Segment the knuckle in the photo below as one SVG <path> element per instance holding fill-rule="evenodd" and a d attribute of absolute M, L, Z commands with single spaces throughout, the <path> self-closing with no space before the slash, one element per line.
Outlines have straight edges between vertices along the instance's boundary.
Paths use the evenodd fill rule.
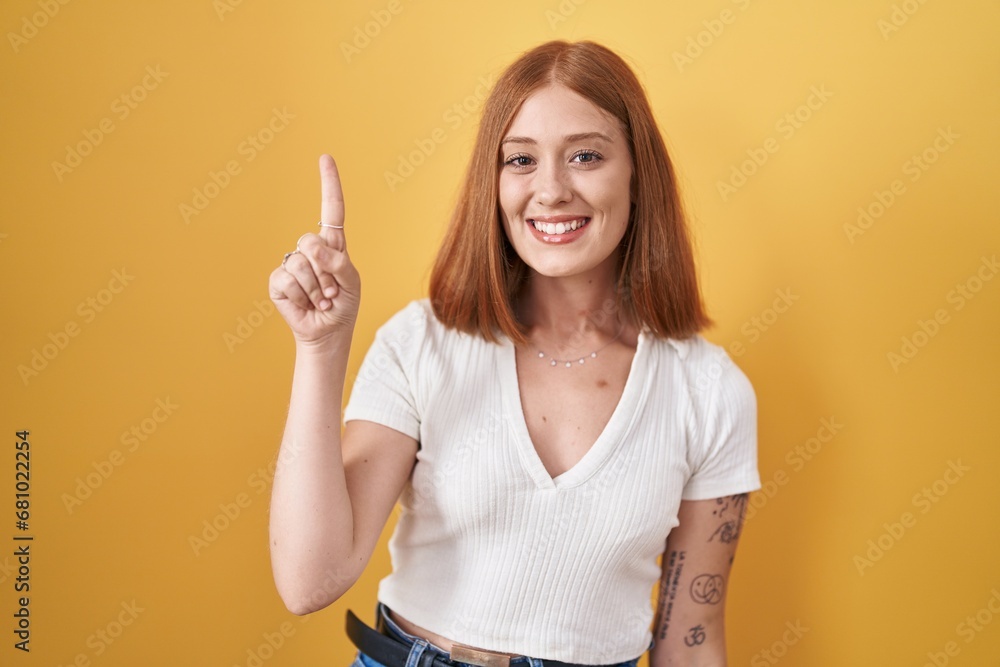
<path fill-rule="evenodd" d="M 310 250 L 311 258 L 318 264 L 324 264 L 329 262 L 329 253 L 325 245 L 319 245 Z"/>
<path fill-rule="evenodd" d="M 290 276 L 286 270 L 282 267 L 278 267 L 271 275 L 269 281 L 271 287 L 284 290 L 288 283 L 287 281 Z"/>
<path fill-rule="evenodd" d="M 305 258 L 301 252 L 291 256 L 285 261 L 285 269 L 293 269 L 300 272 L 309 265 L 308 259 Z"/>

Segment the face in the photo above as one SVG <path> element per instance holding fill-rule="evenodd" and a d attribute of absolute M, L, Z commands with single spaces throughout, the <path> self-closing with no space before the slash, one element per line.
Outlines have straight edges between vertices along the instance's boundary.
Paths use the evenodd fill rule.
<path fill-rule="evenodd" d="M 580 95 L 560 85 L 550 85 L 537 91 L 525 100 L 501 144 L 501 168 L 499 182 L 499 201 L 507 237 L 523 261 L 538 274 L 554 277 L 565 277 L 614 266 L 617 247 L 627 228 L 630 210 L 630 183 L 632 164 L 626 140 L 617 120 Z"/>

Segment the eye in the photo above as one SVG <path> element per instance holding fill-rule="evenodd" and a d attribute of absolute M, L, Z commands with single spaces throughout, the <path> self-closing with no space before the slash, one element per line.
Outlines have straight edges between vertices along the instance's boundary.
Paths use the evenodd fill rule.
<path fill-rule="evenodd" d="M 603 159 L 599 153 L 591 150 L 583 150 L 573 156 L 574 161 L 575 159 L 580 164 L 592 165 Z"/>
<path fill-rule="evenodd" d="M 530 166 L 531 160 L 529 156 L 522 154 L 515 154 L 503 162 L 505 166 L 509 165 L 515 168 L 522 168 Z"/>

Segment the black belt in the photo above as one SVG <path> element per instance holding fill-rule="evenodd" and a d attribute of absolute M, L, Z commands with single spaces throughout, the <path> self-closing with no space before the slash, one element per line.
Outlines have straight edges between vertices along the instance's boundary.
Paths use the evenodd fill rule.
<path fill-rule="evenodd" d="M 349 638 L 360 651 L 388 667 L 405 667 L 411 647 L 391 637 L 385 635 L 367 626 L 352 611 L 347 610 L 346 631 Z M 416 667 L 453 667 L 456 661 L 480 665 L 484 667 L 500 667 L 509 662 L 509 658 L 503 654 L 477 650 L 471 650 L 466 653 L 455 648 L 451 654 L 451 660 L 432 650 L 425 651 Z M 552 660 L 543 659 L 542 663 L 547 667 L 596 667 L 592 665 L 580 665 Z"/>

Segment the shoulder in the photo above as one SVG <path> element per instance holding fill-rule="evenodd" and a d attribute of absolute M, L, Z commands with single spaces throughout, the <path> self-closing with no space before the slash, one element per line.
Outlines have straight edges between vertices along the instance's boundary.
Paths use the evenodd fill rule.
<path fill-rule="evenodd" d="M 414 299 L 409 302 L 390 316 L 379 328 L 379 331 L 392 332 L 402 331 L 415 325 L 425 328 L 427 323 L 427 312 L 429 312 L 430 307 L 427 299 Z"/>
<path fill-rule="evenodd" d="M 375 332 L 375 343 L 393 348 L 401 359 L 414 362 L 421 358 L 438 358 L 461 352 L 461 347 L 468 344 L 474 337 L 446 327 L 435 315 L 429 297 L 423 297 L 409 302 L 389 317 Z"/>
<path fill-rule="evenodd" d="M 720 365 L 728 365 L 733 363 L 725 349 L 720 345 L 710 342 L 699 333 L 686 338 L 657 338 L 647 333 L 653 347 L 657 349 L 660 356 L 670 358 L 683 367 L 690 369 L 702 369 Z"/>
<path fill-rule="evenodd" d="M 687 365 L 695 365 L 703 362 L 708 358 L 716 357 L 727 354 L 723 347 L 707 340 L 699 333 L 686 338 L 662 337 L 654 337 L 647 331 L 645 335 L 649 336 L 654 345 L 675 357 Z"/>
<path fill-rule="evenodd" d="M 449 378 L 461 378 L 468 380 L 490 358 L 482 349 L 483 342 L 478 342 L 476 337 L 447 328 L 435 315 L 429 297 L 411 300 L 391 315 L 377 330 L 358 376 L 357 383 L 369 380 L 384 381 L 387 374 L 395 374 L 400 382 L 405 382 L 419 410 L 425 409 L 426 404 Z"/>
<path fill-rule="evenodd" d="M 404 345 L 424 338 L 436 320 L 430 307 L 429 299 L 413 299 L 394 313 L 378 327 L 375 334 L 376 340 L 385 343 L 392 343 Z"/>
<path fill-rule="evenodd" d="M 694 401 L 703 403 L 720 397 L 725 401 L 747 402 L 754 400 L 754 391 L 749 379 L 722 346 L 707 340 L 699 333 L 684 339 L 668 338 L 653 338 L 653 344 L 658 350 L 658 356 L 661 362 L 666 359 L 675 370 L 675 374 L 688 388 Z"/>

